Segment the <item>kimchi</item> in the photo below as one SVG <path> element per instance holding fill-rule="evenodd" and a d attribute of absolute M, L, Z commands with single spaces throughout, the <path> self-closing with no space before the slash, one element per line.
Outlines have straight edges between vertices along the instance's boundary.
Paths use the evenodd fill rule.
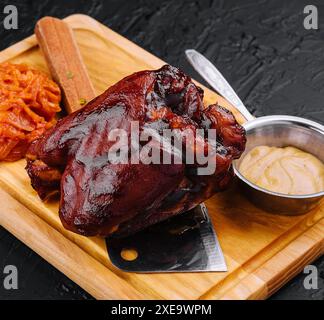
<path fill-rule="evenodd" d="M 50 79 L 45 73 L 33 69 L 23 64 L 14 64 L 5 62 L 0 64 L 0 161 L 15 161 L 24 157 L 27 150 L 31 142 L 39 137 L 47 129 L 53 125 L 56 121 L 56 113 L 60 111 L 61 92 L 57 84 Z"/>

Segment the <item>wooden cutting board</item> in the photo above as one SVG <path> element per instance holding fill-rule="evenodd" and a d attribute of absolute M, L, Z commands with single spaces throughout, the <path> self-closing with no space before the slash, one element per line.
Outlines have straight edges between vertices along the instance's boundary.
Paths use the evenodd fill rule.
<path fill-rule="evenodd" d="M 324 253 L 324 204 L 306 215 L 290 217 L 268 214 L 255 207 L 242 196 L 238 186 L 234 186 L 231 190 L 216 195 L 206 203 L 224 252 L 229 271 L 220 273 L 146 274 L 126 273 L 116 269 L 109 261 L 104 240 L 100 238 L 88 238 L 77 235 L 65 230 L 62 226 L 58 216 L 58 202 L 43 203 L 32 188 L 24 168 L 25 159 L 17 162 L 0 164 L 0 199 L 2 206 L 0 213 L 0 223 L 12 233 L 95 297 L 102 299 L 260 299 L 268 297 L 308 264 Z M 98 94 L 125 76 L 139 70 L 160 68 L 164 62 L 86 15 L 73 15 L 65 19 L 73 29 L 92 82 Z M 0 52 L 0 62 L 8 61 L 27 64 L 38 69 L 48 72 L 45 61 L 38 46 L 34 35 Z M 216 101 L 233 111 L 239 121 L 244 123 L 244 118 L 225 100 L 205 87 L 205 103 L 212 103 Z"/>

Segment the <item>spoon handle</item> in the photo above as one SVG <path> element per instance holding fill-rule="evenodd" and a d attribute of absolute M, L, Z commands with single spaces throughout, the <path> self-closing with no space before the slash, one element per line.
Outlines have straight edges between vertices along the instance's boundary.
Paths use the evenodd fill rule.
<path fill-rule="evenodd" d="M 223 76 L 211 62 L 201 54 L 195 50 L 191 49 L 185 51 L 186 56 L 189 62 L 193 67 L 211 86 L 214 89 L 226 99 L 234 106 L 238 109 L 243 116 L 249 121 L 254 119 L 254 116 L 250 113 L 241 100 L 230 85 Z"/>

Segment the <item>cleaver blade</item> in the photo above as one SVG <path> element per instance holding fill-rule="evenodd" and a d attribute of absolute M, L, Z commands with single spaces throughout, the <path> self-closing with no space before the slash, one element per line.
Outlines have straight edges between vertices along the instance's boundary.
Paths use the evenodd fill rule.
<path fill-rule="evenodd" d="M 151 273 L 184 272 L 215 272 L 228 271 L 223 254 L 205 205 L 201 204 L 189 211 L 152 226 L 142 231 L 128 237 L 119 239 L 117 238 L 106 239 L 107 248 L 109 257 L 114 266 L 126 272 Z M 134 260 L 124 259 L 123 255 L 128 249 L 138 254 Z"/>

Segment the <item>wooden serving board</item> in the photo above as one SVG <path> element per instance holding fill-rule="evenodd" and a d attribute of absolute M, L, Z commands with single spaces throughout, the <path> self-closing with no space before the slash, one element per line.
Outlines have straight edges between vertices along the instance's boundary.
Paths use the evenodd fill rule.
<path fill-rule="evenodd" d="M 224 252 L 229 271 L 220 273 L 144 274 L 126 273 L 116 269 L 109 261 L 104 240 L 100 238 L 88 238 L 77 235 L 65 230 L 62 226 L 58 216 L 58 203 L 43 203 L 32 188 L 28 177 L 24 169 L 25 159 L 17 162 L 0 164 L 0 200 L 2 207 L 0 214 L 0 223 L 12 233 L 95 297 L 103 299 L 265 299 L 285 283 L 305 266 L 324 253 L 324 204 L 306 215 L 289 217 L 269 214 L 258 209 L 242 196 L 237 186 L 210 199 L 206 203 Z M 65 19 L 73 29 L 92 82 L 98 94 L 125 76 L 139 70 L 160 68 L 164 62 L 91 18 L 83 15 L 73 15 Z M 8 61 L 27 64 L 38 69 L 48 72 L 45 61 L 38 46 L 34 35 L 0 52 L 0 62 Z M 216 101 L 233 111 L 239 121 L 244 123 L 244 118 L 225 100 L 205 87 L 205 103 L 212 103 Z"/>

